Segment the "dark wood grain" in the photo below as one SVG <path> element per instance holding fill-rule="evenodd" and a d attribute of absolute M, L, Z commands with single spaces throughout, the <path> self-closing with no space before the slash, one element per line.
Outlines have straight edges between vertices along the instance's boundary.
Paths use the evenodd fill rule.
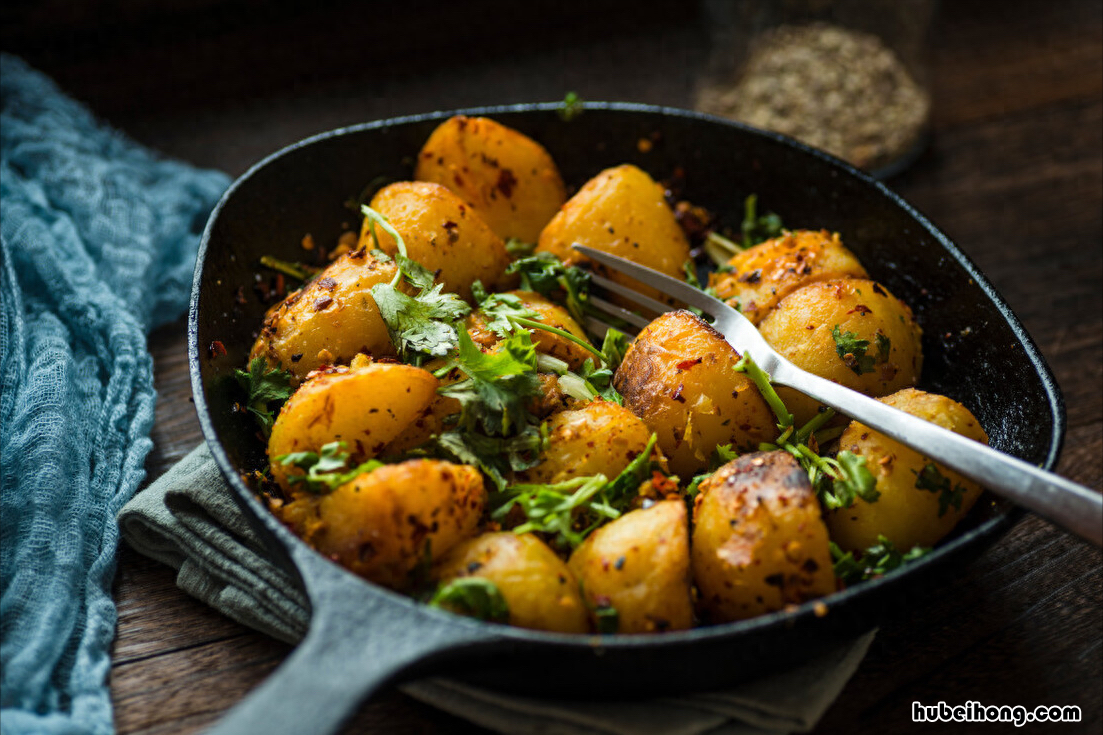
<path fill-rule="evenodd" d="M 405 32 L 424 4 L 412 3 L 367 33 L 337 3 L 333 25 L 325 25 L 329 6 L 266 20 L 249 1 L 152 4 L 132 0 L 116 26 L 94 13 L 16 13 L 4 46 L 22 53 L 123 130 L 166 154 L 237 174 L 263 155 L 306 134 L 364 120 L 449 107 L 558 98 L 569 88 L 591 99 L 623 99 L 686 106 L 707 56 L 701 18 L 672 3 L 599 2 L 595 23 L 584 24 L 543 2 L 553 33 L 534 38 L 541 24 L 516 14 L 488 26 L 493 42 L 472 53 L 462 35 L 439 29 L 466 27 L 459 2 L 428 37 Z M 1061 3 L 1011 2 L 943 3 L 932 34 L 933 137 L 924 157 L 890 184 L 950 234 L 989 276 L 1033 336 L 1053 369 L 1068 405 L 1069 428 L 1059 471 L 1095 489 L 1103 488 L 1103 4 L 1087 0 Z M 864 664 L 820 725 L 821 732 L 884 733 L 928 732 L 931 726 L 911 723 L 910 703 L 1078 704 L 1085 718 L 1079 725 L 1033 726 L 1029 732 L 1098 732 L 1103 722 L 1103 563 L 1100 552 L 1029 515 L 991 549 L 883 626 Z M 265 677 L 287 654 L 290 648 L 230 621 L 176 589 L 173 570 L 123 549 L 116 584 L 119 619 L 111 684 L 119 732 L 165 735 L 199 732 Z M 147 470 L 155 477 L 199 442 L 186 367 L 184 324 L 181 320 L 151 335 L 160 398 Z M 364 706 L 346 732 L 467 732 L 473 727 L 390 690 Z M 645 16 L 626 26 L 613 21 L 632 7 Z M 984 733 L 1012 729 L 988 724 Z"/>

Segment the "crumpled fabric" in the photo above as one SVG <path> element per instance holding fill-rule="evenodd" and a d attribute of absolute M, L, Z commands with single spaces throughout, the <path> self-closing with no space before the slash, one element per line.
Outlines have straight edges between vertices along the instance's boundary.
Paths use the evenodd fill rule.
<path fill-rule="evenodd" d="M 14 56 L 1 55 L 0 62 L 0 487 L 0 733 L 110 733 L 114 731 L 107 682 L 116 615 L 110 593 L 119 533 L 114 516 L 142 482 L 155 403 L 152 363 L 145 341 L 150 329 L 178 318 L 186 307 L 199 237 L 207 215 L 230 181 L 225 175 L 162 159 L 96 120 L 88 110 L 65 96 L 50 80 Z"/>

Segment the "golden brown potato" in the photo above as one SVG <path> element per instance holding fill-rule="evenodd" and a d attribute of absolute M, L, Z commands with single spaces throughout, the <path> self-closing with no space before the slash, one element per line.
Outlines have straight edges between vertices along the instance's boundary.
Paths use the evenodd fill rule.
<path fill-rule="evenodd" d="M 268 446 L 273 478 L 285 489 L 295 494 L 302 491 L 293 489 L 288 479 L 289 474 L 302 474 L 299 468 L 282 464 L 277 458 L 291 453 L 306 451 L 318 452 L 326 443 L 344 441 L 352 462 L 359 463 L 376 456 L 428 407 L 436 394 L 438 380 L 428 371 L 412 366 L 389 363 L 373 363 L 313 377 L 301 386 L 284 405 L 273 426 Z"/>
<path fill-rule="evenodd" d="M 509 624 L 526 628 L 568 633 L 586 633 L 590 630 L 588 615 L 574 575 L 563 561 L 545 544 L 532 534 L 517 535 L 508 531 L 482 534 L 455 547 L 440 562 L 433 576 L 443 584 L 458 578 L 475 577 L 487 579 L 496 586 L 509 607 Z"/>
<path fill-rule="evenodd" d="M 567 310 L 539 294 L 529 291 L 514 290 L 505 293 L 519 298 L 523 307 L 538 313 L 534 320 L 568 332 L 588 343 L 589 339 L 583 329 L 570 315 Z M 573 371 L 579 369 L 587 359 L 595 360 L 593 353 L 573 341 L 545 330 L 534 328 L 529 330 L 533 341 L 538 351 L 567 362 Z M 488 321 L 481 312 L 475 311 L 467 319 L 467 329 L 475 342 L 486 348 L 490 348 L 499 341 L 498 335 L 486 328 Z"/>
<path fill-rule="evenodd" d="M 857 422 L 852 422 L 840 438 L 840 448 L 866 458 L 867 467 L 875 477 L 879 498 L 871 504 L 857 497 L 853 506 L 828 512 L 826 519 L 833 540 L 845 551 L 862 551 L 878 542 L 878 536 L 883 535 L 903 552 L 914 546 L 932 546 L 948 534 L 973 506 L 982 491 L 980 486 L 891 439 Z M 914 389 L 905 389 L 879 400 L 889 405 L 984 444 L 988 442 L 987 434 L 967 408 L 952 399 Z"/>
<path fill-rule="evenodd" d="M 617 633 L 651 633 L 687 629 L 693 626 L 693 607 L 690 584 L 689 538 L 685 503 L 680 499 L 660 501 L 647 508 L 631 511 L 594 531 L 571 555 L 569 565 L 580 581 L 588 606 L 596 611 L 610 606 L 616 610 Z"/>
<path fill-rule="evenodd" d="M 646 448 L 652 433 L 645 423 L 628 409 L 609 401 L 598 399 L 575 410 L 567 410 L 554 414 L 548 422 L 548 444 L 541 453 L 537 466 L 518 474 L 518 482 L 555 484 L 573 478 L 602 474 L 611 479 L 616 477 Z"/>
<path fill-rule="evenodd" d="M 395 275 L 395 264 L 377 261 L 362 250 L 340 257 L 303 289 L 293 293 L 267 312 L 262 330 L 251 352 L 250 359 L 263 355 L 271 366 L 278 366 L 292 373 L 296 381 L 301 381 L 310 372 L 324 365 L 347 364 L 358 352 L 377 357 L 394 355 L 394 349 L 388 332 L 371 293 L 373 285 L 390 282 Z"/>
<path fill-rule="evenodd" d="M 406 245 L 408 257 L 434 272 L 446 291 L 455 292 L 466 300 L 471 301 L 471 284 L 478 279 L 488 288 L 496 284 L 510 260 L 502 239 L 491 230 L 481 217 L 452 192 L 438 184 L 426 182 L 399 182 L 383 188 L 372 199 L 370 207 L 382 214 L 401 236 Z M 391 256 L 397 252 L 397 242 L 379 226 L 374 226 L 379 248 Z M 370 231 L 371 219 L 365 218 L 359 245 L 369 251 L 376 247 Z"/>
<path fill-rule="evenodd" d="M 693 577 L 698 589 L 700 609 L 711 622 L 724 622 L 752 617 L 831 593 L 836 587 L 826 528 L 820 516 L 820 506 L 810 486 L 808 476 L 792 456 L 784 451 L 748 454 L 729 462 L 700 484 L 694 510 L 694 524 L 691 549 Z"/>
<path fill-rule="evenodd" d="M 813 283 L 798 289 L 784 298 L 759 324 L 759 332 L 775 349 L 799 367 L 815 374 L 874 397 L 886 395 L 917 383 L 922 367 L 921 331 L 909 307 L 874 281 L 854 278 Z M 820 408 L 818 402 L 791 389 L 778 387 L 778 393 L 794 416 L 798 426 L 812 418 Z"/>
<path fill-rule="evenodd" d="M 797 230 L 760 243 L 734 256 L 728 264 L 732 270 L 725 273 L 715 272 L 710 275 L 708 284 L 716 290 L 718 297 L 742 312 L 755 325 L 783 298 L 798 288 L 813 282 L 851 277 L 866 278 L 868 274 L 857 259 L 842 243 L 838 234 L 821 231 Z"/>
<path fill-rule="evenodd" d="M 537 251 L 551 252 L 568 264 L 587 262 L 586 258 L 571 248 L 575 243 L 626 258 L 684 281 L 683 265 L 690 256 L 689 244 L 664 196 L 663 188 L 646 173 L 633 165 L 622 165 L 602 172 L 585 184 L 559 211 L 540 235 Z M 645 286 L 617 272 L 609 272 L 594 263 L 595 271 L 657 298 L 663 297 L 655 289 Z"/>
<path fill-rule="evenodd" d="M 473 467 L 436 460 L 413 460 L 387 466 L 363 474 L 325 495 L 300 497 L 277 512 L 305 542 L 349 570 L 373 582 L 398 590 L 407 588 L 411 571 L 431 555 L 430 560 L 441 558 L 457 544 L 475 534 L 487 499 L 481 474 Z"/>
<path fill-rule="evenodd" d="M 628 351 L 614 378 L 614 385 L 624 397 L 624 405 L 643 420 L 658 437 L 658 444 L 674 472 L 686 482 L 706 467 L 716 446 L 730 443 L 737 449 L 756 448 L 760 442 L 769 441 L 777 437 L 776 419 L 752 381 L 744 374 L 733 370 L 740 356 L 719 334 L 699 318 L 685 310 L 661 315 L 643 330 Z"/>
<path fill-rule="evenodd" d="M 450 189 L 473 208 L 502 239 L 515 238 L 534 244 L 541 231 L 566 199 L 565 187 L 553 160 L 543 147 L 523 134 L 490 119 L 456 116 L 444 122 L 432 133 L 419 154 L 415 176 L 418 180 L 438 183 Z"/>

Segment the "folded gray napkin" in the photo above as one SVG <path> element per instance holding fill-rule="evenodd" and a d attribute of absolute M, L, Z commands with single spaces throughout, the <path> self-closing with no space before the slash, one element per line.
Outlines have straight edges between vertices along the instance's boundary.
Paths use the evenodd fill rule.
<path fill-rule="evenodd" d="M 403 685 L 402 690 L 410 696 L 489 729 L 512 735 L 766 735 L 810 731 L 841 691 L 865 655 L 876 631 L 871 631 L 793 669 L 724 691 L 628 702 L 593 702 L 539 699 L 500 694 L 437 677 Z M 118 517 L 123 537 L 137 551 L 178 569 L 177 584 L 181 589 L 241 623 L 287 642 L 298 642 L 309 625 L 307 601 L 286 574 L 266 559 L 262 542 L 252 533 L 204 443 L 123 507 Z"/>

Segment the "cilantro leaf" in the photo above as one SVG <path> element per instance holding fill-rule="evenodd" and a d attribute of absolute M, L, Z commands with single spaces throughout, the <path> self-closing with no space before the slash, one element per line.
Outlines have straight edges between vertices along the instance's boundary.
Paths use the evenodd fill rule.
<path fill-rule="evenodd" d="M 878 330 L 875 336 L 875 340 L 879 358 L 881 362 L 886 362 L 889 357 L 891 349 L 891 340 L 879 330 Z"/>
<path fill-rule="evenodd" d="M 903 554 L 885 536 L 879 535 L 877 544 L 868 548 L 856 558 L 852 551 L 844 553 L 834 542 L 829 542 L 829 548 L 832 556 L 835 575 L 847 584 L 852 584 L 884 575 L 910 561 L 920 558 L 930 552 L 931 548 L 916 546 Z"/>
<path fill-rule="evenodd" d="M 600 634 L 613 634 L 618 632 L 619 628 L 619 611 L 609 601 L 604 601 L 593 608 L 597 632 Z"/>
<path fill-rule="evenodd" d="M 479 577 L 459 577 L 438 588 L 428 603 L 431 607 L 435 607 L 482 620 L 500 623 L 507 623 L 510 615 L 508 604 L 498 587 L 490 580 Z"/>
<path fill-rule="evenodd" d="M 288 480 L 291 485 L 303 484 L 308 492 L 319 494 L 327 493 L 365 473 L 370 472 L 385 464 L 377 460 L 370 460 L 357 466 L 350 468 L 346 442 L 335 441 L 323 445 L 319 453 L 307 451 L 285 454 L 274 459 L 281 464 L 302 469 L 305 474 L 288 475 Z"/>
<path fill-rule="evenodd" d="M 459 330 L 453 324 L 469 312 L 470 307 L 455 294 L 442 293 L 443 285 L 437 284 L 413 297 L 404 293 L 391 284 L 378 284 L 372 287 L 371 292 L 396 350 L 405 363 L 420 364 L 425 357 L 443 357 L 457 347 Z"/>
<path fill-rule="evenodd" d="M 292 374 L 278 367 L 268 369 L 266 359 L 259 355 L 250 362 L 248 371 L 235 370 L 235 377 L 239 384 L 246 392 L 248 397 L 245 405 L 257 420 L 266 436 L 270 431 L 275 419 L 274 412 L 278 412 L 279 406 L 289 398 L 292 392 L 291 385 Z"/>
<path fill-rule="evenodd" d="M 839 472 L 839 476 L 833 479 L 828 487 L 820 486 L 820 498 L 827 509 L 851 507 L 856 497 L 871 503 L 876 502 L 881 493 L 876 490 L 876 480 L 867 468 L 865 459 L 846 450 L 839 452 L 832 464 Z"/>
<path fill-rule="evenodd" d="M 589 303 L 591 279 L 590 273 L 576 266 L 567 266 L 550 252 L 538 252 L 531 256 L 520 258 L 509 265 L 506 272 L 520 274 L 522 289 L 536 292 L 554 300 L 561 301 L 575 320 L 580 323 L 584 322 L 586 315 L 596 311 Z M 603 319 L 609 320 L 608 315 L 603 315 Z"/>
<path fill-rule="evenodd" d="M 529 243 L 514 237 L 506 238 L 505 245 L 508 254 L 513 258 L 526 257 L 532 255 L 538 243 Z"/>
<path fill-rule="evenodd" d="M 569 122 L 575 119 L 583 113 L 584 109 L 584 101 L 575 91 L 568 91 L 565 96 L 560 108 L 557 111 L 558 116 L 565 122 Z"/>
<path fill-rule="evenodd" d="M 512 333 L 517 327 L 516 319 L 541 320 L 541 314 L 526 306 L 518 296 L 506 293 L 486 294 L 484 289 L 481 294 L 476 294 L 476 300 L 480 302 L 479 311 L 487 320 L 485 327 L 499 337 L 505 337 Z"/>
<path fill-rule="evenodd" d="M 841 332 L 840 327 L 836 324 L 831 333 L 836 345 L 837 354 L 849 368 L 858 375 L 873 372 L 875 361 L 874 356 L 865 354 L 870 344 L 868 340 L 859 339 L 857 334 L 853 332 Z"/>
<path fill-rule="evenodd" d="M 769 212 L 763 215 L 757 215 L 757 194 L 751 194 L 744 201 L 744 216 L 741 226 L 743 240 L 742 244 L 744 248 L 750 247 L 764 241 L 778 236 L 783 233 L 784 226 L 779 216 L 773 212 Z"/>
<path fill-rule="evenodd" d="M 601 349 L 601 353 L 607 368 L 614 371 L 619 367 L 625 356 L 631 343 L 629 337 L 624 333 L 614 328 L 609 328 L 604 337 Z"/>
<path fill-rule="evenodd" d="M 949 478 L 942 474 L 934 463 L 927 463 L 921 471 L 915 473 L 917 476 L 915 488 L 939 494 L 939 517 L 943 517 L 951 505 L 956 509 L 960 510 L 966 493 L 966 488 L 959 484 L 954 486 Z"/>

